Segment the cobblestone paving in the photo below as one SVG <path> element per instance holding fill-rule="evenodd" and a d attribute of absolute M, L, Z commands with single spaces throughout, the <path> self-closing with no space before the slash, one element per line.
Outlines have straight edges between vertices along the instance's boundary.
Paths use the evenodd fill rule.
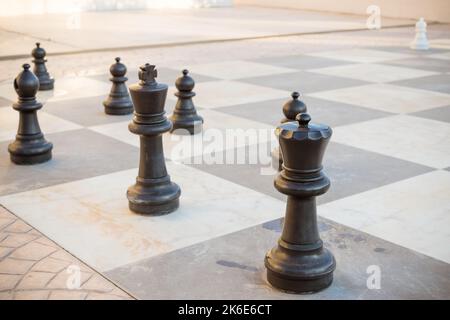
<path fill-rule="evenodd" d="M 92 300 L 103 299 L 133 299 L 127 293 L 77 259 L 43 235 L 7 210 L 0 206 L 0 300 L 17 299 L 37 299 L 41 300 L 80 299 Z M 77 285 L 76 275 L 80 275 L 79 288 L 69 289 Z"/>

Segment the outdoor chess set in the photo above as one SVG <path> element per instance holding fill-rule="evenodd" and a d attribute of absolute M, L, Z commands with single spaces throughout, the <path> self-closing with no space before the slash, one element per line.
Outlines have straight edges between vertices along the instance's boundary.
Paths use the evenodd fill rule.
<path fill-rule="evenodd" d="M 361 48 L 245 61 L 241 60 L 165 68 L 147 64 L 127 70 L 120 58 L 102 75 L 53 79 L 45 67 L 45 51 L 39 45 L 33 50 L 36 78 L 27 63 L 15 81 L 0 85 L 0 204 L 137 298 L 299 298 L 283 291 L 316 292 L 319 297 L 358 298 L 395 297 L 408 298 L 449 296 L 450 251 L 437 243 L 448 243 L 450 170 L 450 50 L 412 51 L 406 48 Z M 226 138 L 229 130 L 268 132 L 257 139 L 241 139 L 236 143 L 207 143 L 210 129 Z M 224 159 L 240 152 L 248 157 L 265 149 L 265 156 L 275 159 L 274 163 L 204 161 L 205 157 Z M 383 286 L 372 291 L 367 282 L 369 266 L 379 266 L 383 273 Z M 204 146 L 189 153 L 174 152 L 184 145 L 190 145 L 199 138 Z M 401 201 L 406 196 L 427 201 Z"/>

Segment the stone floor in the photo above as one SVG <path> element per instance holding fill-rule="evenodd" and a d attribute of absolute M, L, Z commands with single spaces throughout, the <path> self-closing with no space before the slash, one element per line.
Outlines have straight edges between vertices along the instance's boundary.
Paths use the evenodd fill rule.
<path fill-rule="evenodd" d="M 450 25 L 431 25 L 428 30 L 432 48 L 424 53 L 408 49 L 414 33 L 413 27 L 265 38 L 241 41 L 154 48 L 147 48 L 49 56 L 48 69 L 56 79 L 55 91 L 39 93 L 38 98 L 45 103 L 38 116 L 46 138 L 55 144 L 53 161 L 38 166 L 22 167 L 11 164 L 6 147 L 14 137 L 18 114 L 10 107 L 16 97 L 11 84 L 25 58 L 0 60 L 0 204 L 7 208 L 1 210 L 0 265 L 2 298 L 20 298 L 20 284 L 29 278 L 26 274 L 40 272 L 48 278 L 36 280 L 35 294 L 43 294 L 42 298 L 55 298 L 51 277 L 68 277 L 67 266 L 53 257 L 61 251 L 90 276 L 77 291 L 59 288 L 79 297 L 158 299 L 162 298 L 387 299 L 450 299 L 450 214 L 450 86 Z M 274 142 L 272 131 L 282 118 L 281 107 L 295 89 L 301 92 L 313 121 L 329 124 L 334 132 L 324 160 L 324 167 L 332 182 L 330 191 L 318 199 L 321 236 L 337 258 L 337 268 L 333 285 L 322 293 L 300 296 L 282 293 L 270 288 L 264 277 L 263 254 L 275 244 L 281 229 L 286 199 L 273 188 L 273 174 L 261 174 L 267 164 L 209 164 L 195 161 L 209 154 L 209 150 L 199 150 L 187 158 L 175 153 L 176 142 L 170 134 L 163 137 L 169 173 L 183 190 L 180 210 L 162 217 L 139 217 L 128 210 L 125 191 L 135 178 L 138 164 L 138 138 L 127 131 L 130 116 L 113 117 L 104 115 L 101 103 L 109 91 L 108 67 L 119 54 L 128 68 L 129 83 L 135 83 L 137 67 L 146 62 L 156 63 L 159 73 L 158 80 L 170 85 L 166 109 L 171 114 L 175 103 L 173 84 L 181 69 L 188 68 L 196 81 L 194 102 L 205 121 L 205 129 L 255 129 L 270 133 L 257 143 L 245 141 L 232 150 L 253 153 Z M 16 222 L 33 245 L 49 252 L 35 257 L 35 251 L 14 250 L 7 241 Z M 371 290 L 367 285 L 369 269 L 374 266 L 381 269 L 381 288 Z M 58 265 L 51 271 L 33 270 L 42 256 Z M 225 157 L 231 149 L 215 146 L 217 157 Z M 182 145 L 192 142 L 187 138 L 177 142 Z M 90 292 L 90 279 L 97 287 Z"/>
<path fill-rule="evenodd" d="M 132 297 L 113 283 L 72 255 L 19 218 L 0 206 L 0 300 L 14 299 L 19 300 L 84 300 L 99 300 L 133 299 Z M 79 287 L 77 280 L 72 277 L 77 277 L 79 271 Z"/>

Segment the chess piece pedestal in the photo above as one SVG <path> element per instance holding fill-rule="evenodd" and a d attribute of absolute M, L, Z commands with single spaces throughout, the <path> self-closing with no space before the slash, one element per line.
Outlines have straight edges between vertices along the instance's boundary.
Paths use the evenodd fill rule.
<path fill-rule="evenodd" d="M 45 162 L 51 159 L 53 146 L 51 142 L 46 141 L 39 125 L 37 114 L 37 110 L 42 109 L 42 104 L 37 101 L 35 97 L 39 87 L 39 79 L 29 70 L 30 64 L 23 64 L 23 70 L 14 81 L 14 88 L 19 97 L 18 101 L 13 104 L 13 108 L 19 112 L 19 126 L 15 141 L 8 145 L 8 149 L 11 161 L 20 165 L 31 165 Z"/>
<path fill-rule="evenodd" d="M 324 247 L 318 231 L 315 197 L 324 193 L 329 189 L 330 181 L 321 170 L 324 152 L 332 133 L 331 128 L 321 125 L 309 124 L 310 118 L 308 114 L 302 113 L 296 116 L 297 122 L 289 122 L 277 127 L 276 132 L 280 139 L 280 146 L 283 157 L 283 169 L 275 179 L 275 186 L 278 191 L 288 196 L 283 230 L 277 246 L 267 253 L 265 259 L 265 265 L 267 269 L 267 280 L 273 286 L 286 292 L 305 293 L 317 292 L 327 287 L 332 283 L 335 266 L 335 260 L 331 252 Z"/>
<path fill-rule="evenodd" d="M 185 132 L 191 135 L 202 131 L 203 118 L 198 115 L 192 99 L 196 94 L 192 91 L 195 85 L 194 81 L 188 74 L 188 70 L 182 70 L 183 75 L 176 80 L 175 84 L 178 90 L 175 94 L 178 100 L 173 113 L 170 118 L 173 124 L 171 131 L 176 133 L 183 134 L 183 130 L 176 131 L 174 130 L 181 129 L 187 130 Z"/>
<path fill-rule="evenodd" d="M 304 102 L 300 99 L 301 95 L 299 92 L 291 92 L 292 99 L 288 100 L 283 106 L 282 110 L 285 117 L 280 122 L 283 123 L 291 121 L 295 121 L 297 114 L 307 112 L 307 108 Z M 271 152 L 272 164 L 272 168 L 278 171 L 282 171 L 282 165 L 283 161 L 281 153 L 278 146 Z"/>
<path fill-rule="evenodd" d="M 414 50 L 427 50 L 429 49 L 429 45 L 427 37 L 427 25 L 424 19 L 425 18 L 421 18 L 416 22 L 415 27 L 415 32 L 416 32 L 414 40 L 410 43 L 410 48 Z"/>
<path fill-rule="evenodd" d="M 164 106 L 168 88 L 165 84 L 157 83 L 155 79 L 157 74 L 155 66 L 147 64 L 140 68 L 139 75 L 140 82 L 130 86 L 131 97 L 135 108 L 134 117 L 128 128 L 131 132 L 140 136 L 140 155 L 139 172 L 135 184 L 128 189 L 127 194 L 130 210 L 137 213 L 152 215 L 161 215 L 169 213 L 177 209 L 179 205 L 180 190 L 179 186 L 171 181 L 166 168 L 163 150 L 162 138 L 162 134 L 169 131 L 172 127 L 172 125 L 165 115 Z"/>
<path fill-rule="evenodd" d="M 46 51 L 40 47 L 40 43 L 36 43 L 36 48 L 34 48 L 32 52 L 34 67 L 33 71 L 36 76 L 39 80 L 39 90 L 52 90 L 54 87 L 54 79 L 50 75 L 47 69 L 45 63 L 48 61 L 45 59 Z"/>
<path fill-rule="evenodd" d="M 133 104 L 131 100 L 125 82 L 129 79 L 125 76 L 127 70 L 126 66 L 120 62 L 120 57 L 115 58 L 116 63 L 112 64 L 110 68 L 112 87 L 109 94 L 108 98 L 103 102 L 105 113 L 111 115 L 124 115 L 129 114 L 133 112 Z"/>

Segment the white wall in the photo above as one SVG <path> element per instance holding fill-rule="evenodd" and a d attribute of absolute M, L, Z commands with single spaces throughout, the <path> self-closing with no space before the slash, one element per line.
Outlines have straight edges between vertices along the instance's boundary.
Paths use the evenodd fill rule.
<path fill-rule="evenodd" d="M 450 22 L 450 0 L 235 0 L 235 5 L 251 5 L 273 7 L 303 9 L 334 12 L 360 14 L 365 15 L 368 5 L 378 5 L 381 10 L 381 16 L 397 18 L 406 18 L 417 19 L 422 16 L 428 21 Z"/>

